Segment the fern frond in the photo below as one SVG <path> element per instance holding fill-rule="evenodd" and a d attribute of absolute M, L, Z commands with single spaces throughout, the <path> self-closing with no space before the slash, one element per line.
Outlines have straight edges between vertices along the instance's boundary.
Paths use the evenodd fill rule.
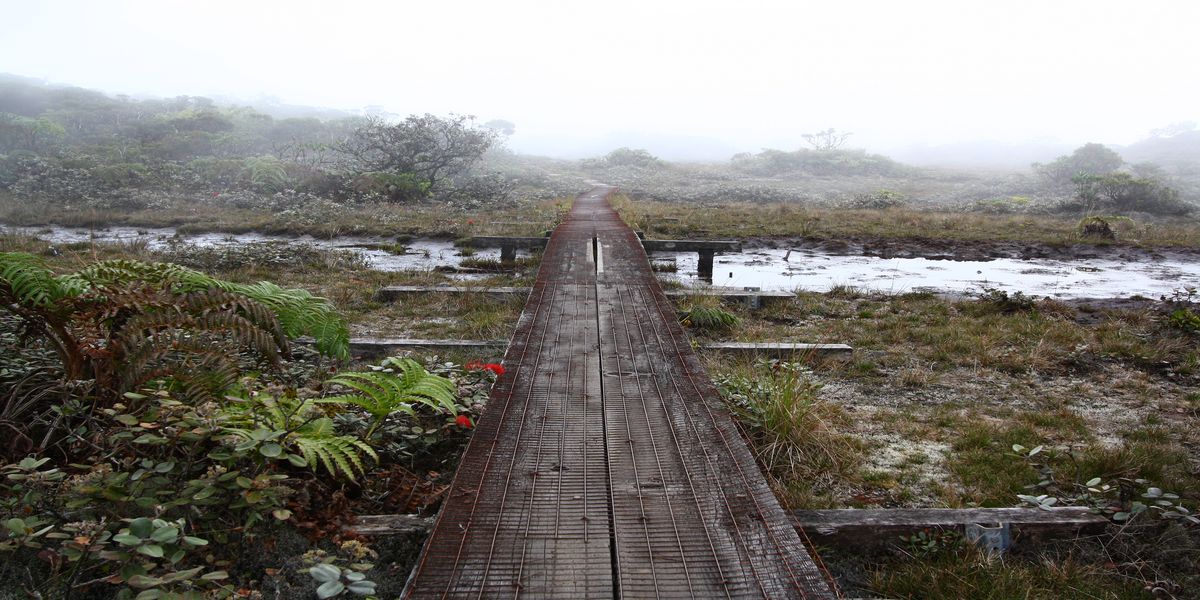
<path fill-rule="evenodd" d="M 130 260 L 111 260 L 96 263 L 74 273 L 59 277 L 60 282 L 77 295 L 95 289 L 128 284 L 136 281 L 167 286 L 177 293 L 187 294 L 219 290 L 252 299 L 274 312 L 283 331 L 289 337 L 308 335 L 315 339 L 318 352 L 343 360 L 349 356 L 349 329 L 328 301 L 301 289 L 286 289 L 272 283 L 241 284 L 220 280 L 203 273 L 169 263 L 147 263 Z"/>
<path fill-rule="evenodd" d="M 39 258 L 27 253 L 11 252 L 0 253 L 0 297 L 7 297 L 10 302 L 37 307 L 45 307 L 60 299 L 71 296 L 69 291 L 65 289 L 54 275 Z"/>

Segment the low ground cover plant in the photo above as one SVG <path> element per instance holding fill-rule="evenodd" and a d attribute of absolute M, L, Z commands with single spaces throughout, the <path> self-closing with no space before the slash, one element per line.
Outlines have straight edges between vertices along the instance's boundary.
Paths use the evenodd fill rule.
<path fill-rule="evenodd" d="M 346 353 L 347 326 L 325 299 L 270 284 L 235 284 L 178 266 L 125 260 L 101 262 L 61 274 L 29 254 L 0 254 L 0 288 L 6 310 L 0 324 L 4 356 L 0 421 L 11 440 L 0 457 L 0 584 L 14 593 L 50 598 L 226 598 L 273 590 L 284 597 L 331 597 L 341 594 L 398 593 L 400 582 L 387 573 L 387 560 L 408 559 L 367 547 L 342 530 L 355 514 L 435 507 L 455 459 L 500 367 L 470 370 L 451 362 L 422 363 L 410 358 L 388 359 L 361 373 L 335 360 Z M 326 357 L 317 368 L 292 366 L 317 357 L 293 348 L 292 337 L 309 334 Z"/>

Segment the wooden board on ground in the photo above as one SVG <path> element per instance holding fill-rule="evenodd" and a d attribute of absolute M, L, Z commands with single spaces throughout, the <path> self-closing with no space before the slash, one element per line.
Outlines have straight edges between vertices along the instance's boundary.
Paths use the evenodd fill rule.
<path fill-rule="evenodd" d="M 1066 536 L 1101 530 L 1109 521 L 1085 507 L 1060 507 L 1047 510 L 1032 508 L 918 509 L 839 509 L 790 511 L 794 526 L 803 530 L 815 543 L 843 546 L 897 543 L 900 537 L 927 529 L 960 530 L 967 524 L 992 525 L 1006 523 L 1023 539 Z M 361 535 L 397 535 L 426 532 L 432 526 L 433 518 L 415 515 L 400 514 L 361 516 L 346 530 Z"/>
<path fill-rule="evenodd" d="M 415 339 L 411 338 L 354 338 L 349 341 L 352 355 L 364 357 L 378 357 L 396 350 L 412 348 L 479 350 L 482 349 L 504 349 L 509 342 L 502 340 Z M 851 346 L 843 344 L 810 344 L 789 342 L 777 343 L 753 343 L 713 342 L 701 344 L 701 349 L 744 354 L 757 354 L 786 359 L 813 357 L 825 357 L 849 354 L 854 350 Z"/>
<path fill-rule="evenodd" d="M 461 294 L 484 294 L 501 297 L 517 295 L 528 296 L 531 288 L 502 286 L 497 287 L 449 286 L 418 286 L 396 285 L 381 287 L 376 293 L 376 298 L 382 302 L 393 301 L 404 295 L 430 293 Z M 676 298 L 702 296 L 710 296 L 732 300 L 745 300 L 750 302 L 765 303 L 769 301 L 790 299 L 795 298 L 795 293 L 771 290 L 742 290 L 730 288 L 712 287 L 714 288 L 680 288 L 663 291 L 667 297 Z"/>
<path fill-rule="evenodd" d="M 897 542 L 901 536 L 911 535 L 924 529 L 961 530 L 968 524 L 991 525 L 1008 524 L 1014 534 L 1024 538 L 1054 536 L 1059 537 L 1102 529 L 1109 521 L 1103 516 L 1092 512 L 1086 507 L 1061 507 L 1048 510 L 1033 508 L 914 509 L 864 509 L 800 510 L 791 512 L 794 524 L 803 530 L 813 542 L 842 546 L 876 544 Z"/>

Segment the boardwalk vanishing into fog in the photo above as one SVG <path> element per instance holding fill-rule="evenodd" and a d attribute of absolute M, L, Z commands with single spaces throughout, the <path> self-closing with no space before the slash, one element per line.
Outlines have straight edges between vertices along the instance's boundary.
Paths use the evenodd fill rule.
<path fill-rule="evenodd" d="M 608 188 L 596 188 L 578 198 L 566 220 L 554 231 L 504 361 L 506 371 L 494 387 L 406 593 L 415 598 L 833 598 L 831 590 L 769 488 L 678 323 L 674 307 L 661 290 L 638 238 L 607 203 Z"/>

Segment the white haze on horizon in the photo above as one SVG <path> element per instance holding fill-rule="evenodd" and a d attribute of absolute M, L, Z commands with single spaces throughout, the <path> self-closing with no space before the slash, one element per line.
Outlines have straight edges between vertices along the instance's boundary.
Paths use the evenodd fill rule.
<path fill-rule="evenodd" d="M 287 103 L 354 110 L 378 104 L 395 113 L 458 113 L 515 122 L 517 132 L 508 143 L 514 150 L 573 157 L 599 154 L 620 145 L 646 147 L 669 158 L 726 158 L 734 152 L 803 147 L 801 134 L 831 127 L 854 133 L 849 145 L 903 157 L 915 147 L 991 141 L 994 148 L 1037 146 L 1057 150 L 1090 141 L 1128 145 L 1167 123 L 1200 120 L 1200 47 L 1193 38 L 1200 15 L 1200 2 L 1028 1 L 659 2 L 620 0 L 605 2 L 306 2 L 37 1 L 1 0 L 0 71 L 114 93 L 280 99 Z"/>

